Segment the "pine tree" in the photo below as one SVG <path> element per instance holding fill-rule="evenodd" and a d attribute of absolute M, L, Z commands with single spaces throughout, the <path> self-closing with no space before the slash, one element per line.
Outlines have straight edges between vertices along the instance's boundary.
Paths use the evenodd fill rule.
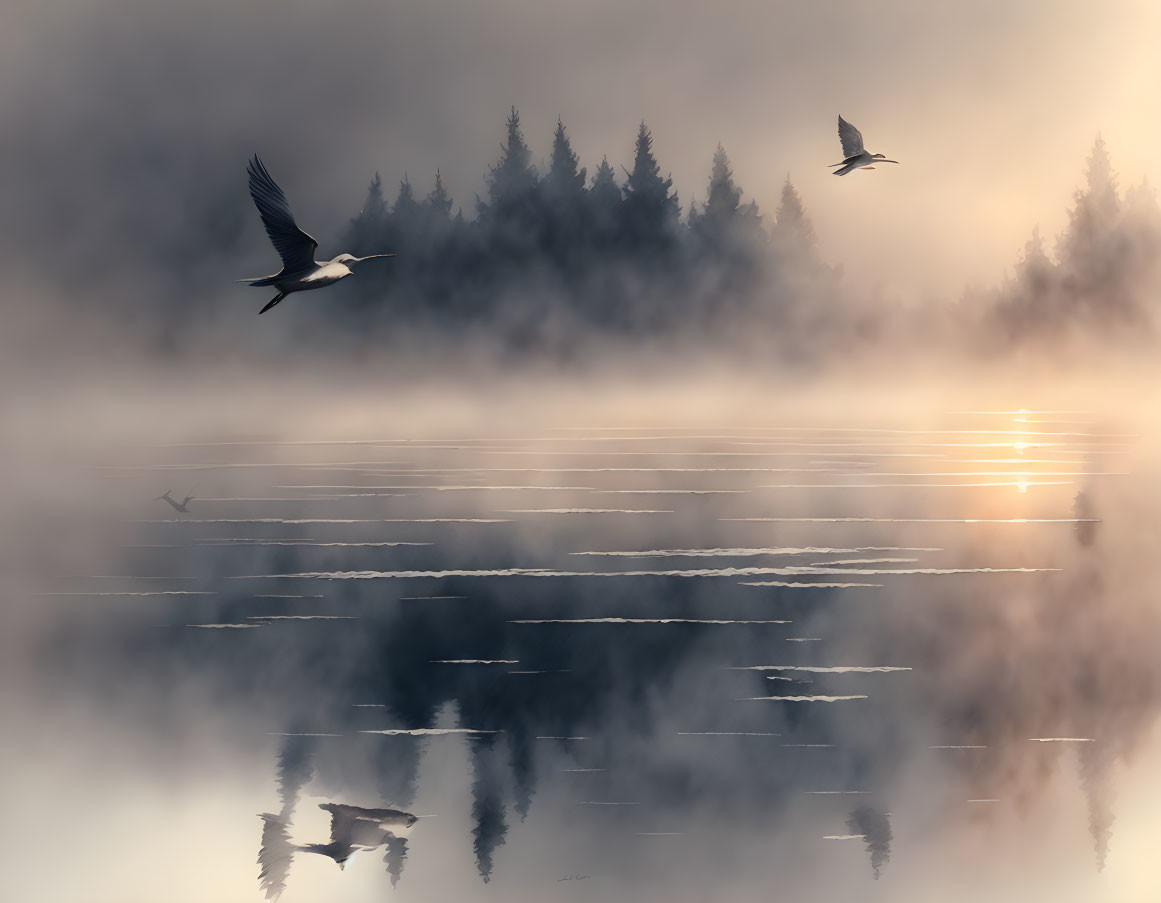
<path fill-rule="evenodd" d="M 669 195 L 672 184 L 672 178 L 661 179 L 659 166 L 652 152 L 652 134 L 643 120 L 640 124 L 635 147 L 634 165 L 625 186 L 626 198 L 637 198 L 666 210 L 677 210 L 679 206 L 676 195 Z"/>
<path fill-rule="evenodd" d="M 392 209 L 392 215 L 398 224 L 413 222 L 419 209 L 419 203 L 415 200 L 412 187 L 406 174 L 401 182 L 397 196 Z"/>
<path fill-rule="evenodd" d="M 557 200 L 578 198 L 585 191 L 586 175 L 586 168 L 578 168 L 579 157 L 573 152 L 562 121 L 558 118 L 554 139 L 550 166 L 545 183 L 551 197 Z"/>
<path fill-rule="evenodd" d="M 720 142 L 714 154 L 706 204 L 704 211 L 707 218 L 721 222 L 733 217 L 738 211 L 742 192 L 734 183 L 732 170 L 727 156 Z"/>
<path fill-rule="evenodd" d="M 815 234 L 799 194 L 792 184 L 788 175 L 782 190 L 772 235 L 776 248 L 783 253 L 805 257 L 813 255 L 815 244 Z"/>
<path fill-rule="evenodd" d="M 614 209 L 619 206 L 623 198 L 621 189 L 616 183 L 615 172 L 605 156 L 602 160 L 593 177 L 589 195 L 595 206 L 601 209 Z"/>
<path fill-rule="evenodd" d="M 1115 177 L 1104 140 L 1098 135 L 1086 164 L 1086 187 L 1076 192 L 1068 226 L 1058 244 L 1058 258 L 1077 290 L 1082 293 L 1098 290 L 1101 282 L 1111 275 L 1109 268 L 1114 262 L 1111 258 L 1109 245 L 1113 241 L 1120 207 Z"/>
<path fill-rule="evenodd" d="M 358 252 L 364 252 L 381 238 L 386 228 L 388 210 L 383 194 L 380 175 L 377 171 L 369 185 L 366 199 L 358 216 L 352 218 L 348 234 L 348 244 Z"/>
<path fill-rule="evenodd" d="M 424 202 L 430 217 L 437 221 L 446 221 L 450 219 L 453 202 L 443 183 L 441 172 L 437 169 L 434 185 Z"/>
<path fill-rule="evenodd" d="M 506 140 L 502 146 L 500 160 L 490 170 L 487 180 L 491 205 L 496 206 L 513 201 L 520 202 L 537 184 L 536 172 L 531 165 L 531 152 L 524 140 L 518 110 L 513 106 L 506 123 Z"/>
<path fill-rule="evenodd" d="M 624 187 L 625 202 L 623 211 L 626 237 L 631 244 L 660 246 L 672 242 L 680 216 L 680 203 L 676 194 L 671 194 L 672 178 L 660 176 L 660 167 L 652 152 L 653 137 L 643 120 L 637 135 L 633 168 Z"/>

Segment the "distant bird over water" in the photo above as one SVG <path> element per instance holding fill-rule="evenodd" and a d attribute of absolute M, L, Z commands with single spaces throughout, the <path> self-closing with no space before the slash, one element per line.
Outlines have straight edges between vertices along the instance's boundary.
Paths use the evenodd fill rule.
<path fill-rule="evenodd" d="M 259 157 L 255 155 L 248 164 L 249 190 L 270 239 L 282 259 L 283 269 L 278 274 L 253 280 L 242 280 L 253 286 L 274 286 L 280 292 L 260 310 L 259 315 L 278 304 L 290 293 L 321 288 L 352 275 L 355 264 L 374 259 L 392 257 L 396 254 L 377 254 L 359 258 L 347 253 L 340 254 L 331 260 L 320 263 L 314 260 L 314 252 L 318 245 L 317 241 L 298 227 L 291 212 L 286 196 L 269 174 Z"/>
<path fill-rule="evenodd" d="M 839 116 L 838 119 L 838 131 L 845 160 L 840 163 L 830 165 L 837 168 L 833 174 L 840 176 L 846 175 L 853 170 L 861 168 L 873 169 L 875 163 L 886 162 L 898 164 L 899 161 L 886 159 L 884 154 L 871 154 L 865 150 L 862 136 L 857 128 Z"/>
<path fill-rule="evenodd" d="M 188 503 L 195 498 L 191 495 L 184 498 L 179 504 L 170 494 L 172 490 L 168 490 L 162 495 L 153 500 L 164 500 L 173 508 L 177 511 L 183 513 L 189 513 Z"/>

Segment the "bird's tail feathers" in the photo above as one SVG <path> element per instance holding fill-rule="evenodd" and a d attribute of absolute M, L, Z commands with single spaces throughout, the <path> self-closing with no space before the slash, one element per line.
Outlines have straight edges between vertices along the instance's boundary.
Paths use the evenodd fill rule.
<path fill-rule="evenodd" d="M 235 280 L 239 283 L 243 283 L 252 286 L 264 286 L 273 285 L 276 278 L 276 276 L 270 276 L 266 277 L 261 277 L 254 279 L 245 279 Z"/>

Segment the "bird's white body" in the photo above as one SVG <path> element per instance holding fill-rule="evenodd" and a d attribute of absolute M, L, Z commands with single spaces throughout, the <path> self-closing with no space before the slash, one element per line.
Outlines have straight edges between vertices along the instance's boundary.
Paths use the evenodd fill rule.
<path fill-rule="evenodd" d="M 253 286 L 274 286 L 280 293 L 260 310 L 260 314 L 281 302 L 288 294 L 322 288 L 353 275 L 353 265 L 367 260 L 395 256 L 394 254 L 378 254 L 360 258 L 344 252 L 330 261 L 321 262 L 314 260 L 313 255 L 319 244 L 315 240 L 297 226 L 285 195 L 266 170 L 260 159 L 255 155 L 248 167 L 250 193 L 273 245 L 283 261 L 283 268 L 279 273 L 248 282 Z"/>
<path fill-rule="evenodd" d="M 314 268 L 292 274 L 279 274 L 269 277 L 269 284 L 286 294 L 320 288 L 333 284 L 353 274 L 353 270 L 337 258 L 333 260 L 322 262 L 314 261 Z"/>
<path fill-rule="evenodd" d="M 884 154 L 872 154 L 865 150 L 862 136 L 858 129 L 844 119 L 840 115 L 838 119 L 838 131 L 844 155 L 843 162 L 831 165 L 835 167 L 834 175 L 843 176 L 857 169 L 864 168 L 873 169 L 875 163 L 898 163 L 898 161 L 886 159 Z"/>

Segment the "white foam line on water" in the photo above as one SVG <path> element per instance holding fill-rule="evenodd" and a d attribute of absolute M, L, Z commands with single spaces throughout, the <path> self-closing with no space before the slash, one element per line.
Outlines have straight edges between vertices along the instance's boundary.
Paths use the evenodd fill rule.
<path fill-rule="evenodd" d="M 521 486 L 476 484 L 468 485 L 391 485 L 387 486 L 375 485 L 312 485 L 286 484 L 275 487 L 289 489 L 363 490 L 372 491 L 377 494 L 382 490 L 397 490 L 401 489 L 442 491 L 485 490 L 520 491 L 529 490 L 558 491 L 600 491 L 593 487 L 563 486 L 543 486 L 525 485 Z"/>
<path fill-rule="evenodd" d="M 929 547 L 912 548 L 908 547 L 867 547 L 845 548 L 817 547 L 769 547 L 765 548 L 716 548 L 694 549 L 663 549 L 636 551 L 613 550 L 609 551 L 581 551 L 568 553 L 577 556 L 598 556 L 640 558 L 690 557 L 736 557 L 787 556 L 827 554 L 853 554 L 871 552 L 940 552 L 944 549 Z"/>
<path fill-rule="evenodd" d="M 356 733 L 394 736 L 428 736 L 496 734 L 503 732 L 498 730 L 489 730 L 458 728 L 430 728 L 426 729 L 394 729 L 372 730 L 360 730 Z"/>
<path fill-rule="evenodd" d="M 854 700 L 864 700 L 870 698 L 866 695 L 806 695 L 804 696 L 770 696 L 742 698 L 736 701 L 776 701 L 800 703 L 829 703 Z"/>
<path fill-rule="evenodd" d="M 267 626 L 263 624 L 227 623 L 206 623 L 204 624 L 189 624 L 183 625 L 188 628 L 209 629 L 255 629 Z"/>
<path fill-rule="evenodd" d="M 921 568 L 899 569 L 844 568 L 797 566 L 793 567 L 769 568 L 756 567 L 708 569 L 604 572 L 592 571 L 557 571 L 546 569 L 512 568 L 504 569 L 473 569 L 430 571 L 371 571 L 300 572 L 277 574 L 233 575 L 226 579 L 312 579 L 345 580 L 397 579 L 466 577 L 477 578 L 514 577 L 557 578 L 571 577 L 578 578 L 668 577 L 685 578 L 728 577 L 769 575 L 788 576 L 840 575 L 945 575 L 1039 573 L 1060 571 L 1060 568 Z"/>
<path fill-rule="evenodd" d="M 500 513 L 539 514 L 673 514 L 673 510 L 633 509 L 608 509 L 586 508 L 542 508 L 540 509 L 505 509 Z"/>
<path fill-rule="evenodd" d="M 718 731 L 699 731 L 685 732 L 679 731 L 676 735 L 683 736 L 741 736 L 754 737 L 758 736 L 765 737 L 778 737 L 782 734 L 774 732 L 740 732 Z"/>
<path fill-rule="evenodd" d="M 910 667 L 894 666 L 818 666 L 796 665 L 755 665 L 751 666 L 729 666 L 723 670 L 788 671 L 796 671 L 816 673 L 886 673 L 908 671 L 914 670 Z"/>
<path fill-rule="evenodd" d="M 559 773 L 597 773 L 607 771 L 603 768 L 561 768 L 563 769 L 558 769 Z"/>
<path fill-rule="evenodd" d="M 1059 742 L 1070 743 L 1095 742 L 1094 738 L 1066 737 L 1037 737 L 1033 738 L 1029 738 L 1029 742 Z"/>
<path fill-rule="evenodd" d="M 1021 480 L 1013 481 L 954 483 L 904 483 L 796 484 L 767 485 L 754 488 L 767 490 L 782 489 L 844 489 L 911 488 L 919 489 L 942 488 L 1020 487 L 1045 486 L 1068 486 L 1075 485 L 1075 481 L 1042 481 Z"/>
<path fill-rule="evenodd" d="M 346 497 L 344 496 L 303 496 L 299 497 L 199 497 L 197 501 L 206 503 L 215 502 L 293 502 L 298 503 L 311 502 Z"/>
<path fill-rule="evenodd" d="M 313 594 L 309 595 L 299 594 L 255 594 L 252 598 L 264 598 L 297 599 L 304 598 L 319 599 L 324 598 L 323 594 Z"/>
<path fill-rule="evenodd" d="M 788 624 L 792 622 L 785 620 L 770 620 L 748 619 L 729 620 L 721 619 L 667 618 L 650 619 L 642 618 L 602 617 L 604 618 L 553 619 L 519 619 L 507 621 L 513 624 L 670 624 L 700 624 L 723 625 L 766 624 Z"/>
<path fill-rule="evenodd" d="M 332 547 L 387 547 L 430 546 L 435 544 L 430 542 L 323 542 L 312 540 L 253 540 L 242 538 L 240 539 L 203 540 L 195 539 L 194 545 L 217 546 L 227 546 L 231 545 L 263 547 L 272 546 Z"/>
<path fill-rule="evenodd" d="M 922 457 L 931 455 L 915 452 L 862 452 L 857 449 L 872 447 L 899 447 L 902 443 L 892 442 L 864 442 L 854 443 L 832 442 L 781 442 L 776 444 L 782 447 L 804 449 L 800 451 L 710 451 L 688 450 L 674 451 L 652 450 L 621 451 L 611 450 L 521 450 L 489 452 L 490 454 L 553 457 L 718 457 L 741 458 L 798 457 L 810 456 L 822 458 L 839 456 L 848 457 Z M 907 444 L 912 447 L 937 448 L 957 447 L 966 448 L 1011 447 L 1012 442 L 988 443 L 947 443 L 926 442 Z M 1048 443 L 1038 442 L 1023 443 L 1023 447 L 1028 448 L 1055 446 L 1076 446 L 1097 444 L 1121 446 L 1126 443 Z M 816 451 L 822 448 L 842 449 L 841 453 Z"/>
<path fill-rule="evenodd" d="M 751 489 L 592 489 L 593 494 L 654 494 L 691 495 L 740 494 L 747 494 Z"/>
<path fill-rule="evenodd" d="M 822 642 L 821 638 L 817 637 L 789 637 L 784 639 L 787 642 Z"/>
<path fill-rule="evenodd" d="M 823 840 L 839 841 L 858 840 L 864 840 L 867 836 L 863 834 L 847 834 L 845 835 L 826 835 L 822 836 Z"/>
<path fill-rule="evenodd" d="M 457 660 L 429 660 L 429 663 L 458 664 L 518 664 L 520 660 L 495 660 L 473 659 L 461 659 Z"/>
<path fill-rule="evenodd" d="M 321 620 L 358 620 L 358 616 L 318 615 L 267 615 L 265 616 L 247 616 L 248 620 L 268 621 L 285 620 L 302 620 L 306 621 Z"/>
<path fill-rule="evenodd" d="M 444 600 L 460 600 L 468 598 L 466 595 L 427 595 L 425 596 L 418 596 L 398 597 L 398 601 L 411 601 Z"/>
<path fill-rule="evenodd" d="M 453 518 L 406 518 L 352 519 L 322 518 L 213 518 L 209 519 L 155 519 L 132 521 L 138 524 L 178 523 L 187 524 L 222 523 L 240 523 L 244 524 L 255 523 L 307 524 L 318 523 L 353 524 L 404 523 L 511 523 L 509 519 Z"/>
<path fill-rule="evenodd" d="M 852 588 L 883 588 L 883 584 L 868 583 L 808 582 L 778 581 L 763 581 L 761 582 L 739 582 L 739 586 L 764 587 L 773 587 L 799 589 L 829 589 Z"/>
<path fill-rule="evenodd" d="M 880 477 L 963 477 L 974 476 L 997 477 L 1009 476 L 1014 477 L 1025 476 L 1048 477 L 1079 476 L 1128 476 L 1129 472 L 1090 471 L 1038 472 L 1024 471 L 974 471 L 952 472 L 860 472 L 849 474 L 851 476 L 865 477 L 869 476 Z M 1062 462 L 1044 462 L 1045 463 L 1076 464 L 1072 461 Z M 964 485 L 993 485 L 991 484 L 977 483 Z M 755 489 L 770 488 L 765 486 L 756 486 Z M 1022 463 L 1034 463 L 1030 461 L 1025 462 L 1019 458 Z M 847 484 L 832 484 L 838 486 Z M 1007 463 L 998 461 L 994 463 Z"/>
<path fill-rule="evenodd" d="M 537 736 L 533 739 L 540 740 L 573 741 L 587 741 L 592 739 L 590 737 L 580 736 Z"/>
<path fill-rule="evenodd" d="M 787 523 L 797 522 L 812 523 L 919 523 L 962 524 L 993 523 L 1036 524 L 1057 523 L 1061 524 L 1100 523 L 1100 519 L 1094 518 L 903 518 L 881 517 L 737 517 L 717 519 L 724 522 Z"/>
<path fill-rule="evenodd" d="M 832 566 L 830 567 L 865 565 L 907 563 L 917 563 L 920 559 L 916 558 L 894 557 L 887 557 L 885 558 L 874 558 L 852 559 L 812 562 L 807 566 L 814 567 L 821 567 Z"/>

